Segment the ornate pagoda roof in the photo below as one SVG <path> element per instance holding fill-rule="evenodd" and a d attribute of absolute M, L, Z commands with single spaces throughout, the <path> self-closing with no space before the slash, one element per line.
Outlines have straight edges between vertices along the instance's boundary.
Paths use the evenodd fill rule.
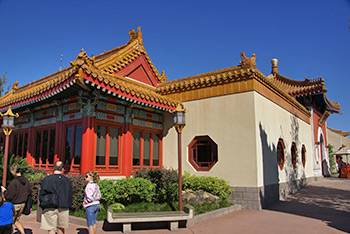
<path fill-rule="evenodd" d="M 346 137 L 350 135 L 350 132 L 346 131 L 344 131 L 328 127 L 329 131 L 330 129 L 331 131 L 336 133 L 344 137 Z"/>
<path fill-rule="evenodd" d="M 141 29 L 139 26 L 136 33 L 134 29 L 129 31 L 130 41 L 126 44 L 108 51 L 96 56 L 95 55 L 96 67 L 98 68 L 103 72 L 109 74 L 114 74 L 121 70 L 138 58 L 141 55 L 145 55 L 146 59 L 159 82 L 163 82 L 167 79 L 165 75 L 164 71 L 160 74 L 155 66 L 152 62 L 144 46 L 143 41 Z"/>
<path fill-rule="evenodd" d="M 281 90 L 282 90 L 289 95 L 295 98 L 306 96 L 321 95 L 324 102 L 327 110 L 338 113 L 340 110 L 340 104 L 336 102 L 329 100 L 326 96 L 326 89 L 324 80 L 322 78 L 312 79 L 306 79 L 301 81 L 299 80 L 293 80 L 284 76 L 283 76 L 278 73 L 275 73 L 268 76 L 268 81 Z"/>
<path fill-rule="evenodd" d="M 71 66 L 43 78 L 20 87 L 19 88 L 17 80 L 10 91 L 0 98 L 0 109 L 4 109 L 9 106 L 16 108 L 28 105 L 51 97 L 63 91 L 76 83 L 93 86 L 110 95 L 117 96 L 122 99 L 135 103 L 153 108 L 169 111 L 174 111 L 180 103 L 157 93 L 155 87 L 138 81 L 128 77 L 122 76 L 112 72 L 112 69 L 120 69 L 119 63 L 123 67 L 132 62 L 135 58 L 130 55 L 144 54 L 153 70 L 159 79 L 165 79 L 165 73 L 159 75 L 157 70 L 151 62 L 142 44 L 142 35 L 139 28 L 137 32 L 130 30 L 130 41 L 125 45 L 102 54 L 95 57 L 89 57 L 84 50 L 80 52 L 75 60 L 71 62 Z"/>

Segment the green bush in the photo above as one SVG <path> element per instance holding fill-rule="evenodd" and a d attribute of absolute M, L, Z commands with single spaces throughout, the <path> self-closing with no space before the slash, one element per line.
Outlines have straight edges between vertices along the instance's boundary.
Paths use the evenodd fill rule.
<path fill-rule="evenodd" d="M 201 176 L 196 176 L 186 173 L 183 177 L 183 189 L 190 189 L 194 191 L 198 190 L 202 190 L 210 193 L 217 196 L 221 199 L 224 200 L 228 200 L 232 190 L 228 183 L 224 180 L 217 177 Z"/>
<path fill-rule="evenodd" d="M 69 176 L 70 182 L 71 180 L 72 188 L 72 210 L 76 210 L 81 209 L 83 208 L 83 204 L 84 192 L 86 184 L 85 179 L 83 176 L 79 175 L 80 176 Z"/>
<path fill-rule="evenodd" d="M 29 174 L 25 175 L 31 184 L 32 190 L 32 196 L 34 204 L 36 204 L 38 199 L 38 192 L 42 179 L 46 176 L 46 172 L 45 171 L 37 170 L 33 170 L 31 174 Z"/>
<path fill-rule="evenodd" d="M 172 211 L 172 209 L 170 205 L 166 203 L 158 203 L 146 202 L 142 202 L 140 203 L 136 203 L 130 204 L 126 206 L 122 209 L 119 206 L 123 204 L 119 204 L 119 203 L 111 205 L 110 208 L 112 208 L 112 211 L 117 213 L 118 212 L 149 212 L 168 211 Z"/>
<path fill-rule="evenodd" d="M 115 203 L 109 206 L 111 208 L 112 212 L 120 212 L 124 210 L 125 208 L 125 206 L 123 204 L 119 203 Z"/>
<path fill-rule="evenodd" d="M 144 178 L 149 180 L 156 185 L 156 192 L 155 199 L 154 197 L 155 202 L 160 203 L 166 202 L 170 204 L 178 200 L 178 175 L 176 170 L 170 169 L 144 169 L 138 171 L 135 176 L 138 177 Z"/>
<path fill-rule="evenodd" d="M 116 180 L 103 180 L 99 183 L 102 196 L 101 201 L 106 207 L 111 204 L 117 203 L 121 203 L 125 205 L 133 203 L 144 202 L 151 202 L 155 195 L 155 185 L 150 181 L 146 179 L 142 178 L 126 178 L 128 179 Z"/>
<path fill-rule="evenodd" d="M 26 176 L 32 173 L 33 171 L 32 167 L 29 165 L 25 157 L 22 157 L 13 155 L 9 155 L 8 159 L 7 168 L 7 181 L 9 181 L 14 178 L 13 177 L 10 172 L 10 168 L 14 165 L 17 165 L 23 175 Z M 4 157 L 3 152 L 0 152 L 0 177 L 2 181 L 3 170 L 4 166 L 3 163 L 3 159 Z"/>

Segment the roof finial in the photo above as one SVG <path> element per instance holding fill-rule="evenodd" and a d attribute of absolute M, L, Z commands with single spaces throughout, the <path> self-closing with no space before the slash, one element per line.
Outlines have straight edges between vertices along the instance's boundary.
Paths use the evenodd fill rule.
<path fill-rule="evenodd" d="M 245 68 L 254 67 L 256 67 L 256 55 L 254 52 L 250 58 L 246 56 L 245 52 L 241 52 L 240 57 L 241 55 L 241 60 L 240 65 Z"/>
<path fill-rule="evenodd" d="M 271 61 L 272 67 L 272 74 L 275 75 L 279 73 L 278 68 L 278 60 L 277 58 L 273 58 Z"/>
<path fill-rule="evenodd" d="M 139 25 L 137 28 L 137 32 L 133 29 L 132 28 L 129 32 L 130 40 L 133 40 L 137 39 L 142 42 L 142 35 L 141 28 Z"/>
<path fill-rule="evenodd" d="M 137 36 L 138 40 L 142 42 L 142 35 L 141 26 L 138 26 L 137 31 Z"/>

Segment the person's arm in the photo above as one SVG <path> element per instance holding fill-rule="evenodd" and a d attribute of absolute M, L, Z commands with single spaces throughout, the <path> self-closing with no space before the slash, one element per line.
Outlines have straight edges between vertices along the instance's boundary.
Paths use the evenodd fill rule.
<path fill-rule="evenodd" d="M 5 195 L 5 199 L 8 201 L 12 201 L 15 197 L 16 193 L 18 193 L 18 192 L 16 188 L 17 187 L 16 182 L 17 182 L 15 179 L 11 181 L 7 189 L 4 194 Z"/>
<path fill-rule="evenodd" d="M 91 184 L 87 184 L 86 188 L 85 189 L 85 197 L 87 202 L 89 203 L 93 202 L 93 195 L 95 191 L 94 186 Z"/>

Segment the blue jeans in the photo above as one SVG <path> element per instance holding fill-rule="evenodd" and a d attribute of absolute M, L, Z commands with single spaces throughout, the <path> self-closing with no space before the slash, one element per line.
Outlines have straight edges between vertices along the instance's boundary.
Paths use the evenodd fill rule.
<path fill-rule="evenodd" d="M 87 224 L 88 228 L 90 226 L 94 226 L 92 225 L 96 224 L 97 216 L 99 210 L 99 206 L 97 203 L 96 205 L 92 205 L 87 207 L 86 210 L 86 216 Z"/>

